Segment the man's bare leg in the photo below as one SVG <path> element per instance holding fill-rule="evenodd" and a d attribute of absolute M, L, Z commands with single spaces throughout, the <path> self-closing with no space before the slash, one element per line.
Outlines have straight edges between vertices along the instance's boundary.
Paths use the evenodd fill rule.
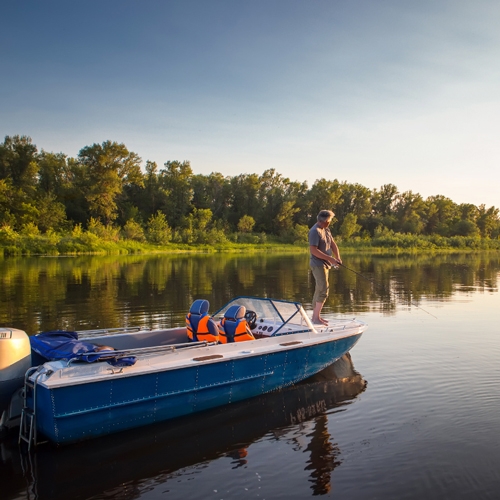
<path fill-rule="evenodd" d="M 321 311 L 324 303 L 322 302 L 316 302 L 315 306 L 313 310 L 312 321 L 315 324 L 321 324 L 326 326 L 328 325 L 328 321 L 324 320 L 321 316 Z"/>

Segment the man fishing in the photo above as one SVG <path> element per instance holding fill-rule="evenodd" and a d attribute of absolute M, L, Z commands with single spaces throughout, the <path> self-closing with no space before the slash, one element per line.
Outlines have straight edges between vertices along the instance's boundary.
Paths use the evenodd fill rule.
<path fill-rule="evenodd" d="M 328 321 L 321 317 L 321 312 L 325 301 L 329 293 L 329 271 L 332 266 L 336 269 L 342 262 L 338 247 L 332 236 L 329 227 L 331 221 L 334 216 L 333 212 L 329 210 L 321 210 L 317 216 L 317 223 L 309 230 L 310 267 L 315 280 L 315 292 L 313 298 L 313 311 L 312 322 L 316 324 L 328 325 Z"/>

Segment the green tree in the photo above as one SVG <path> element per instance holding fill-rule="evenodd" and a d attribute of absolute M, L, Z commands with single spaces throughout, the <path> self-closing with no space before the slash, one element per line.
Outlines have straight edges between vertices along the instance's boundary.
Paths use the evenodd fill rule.
<path fill-rule="evenodd" d="M 184 219 L 193 210 L 192 201 L 193 193 L 191 183 L 193 173 L 189 162 L 168 161 L 160 174 L 160 185 L 167 195 L 163 203 L 160 205 L 162 212 L 166 214 L 168 223 L 173 229 L 180 228 Z"/>
<path fill-rule="evenodd" d="M 69 169 L 66 156 L 62 153 L 49 153 L 42 150 L 38 157 L 38 188 L 40 192 L 56 196 L 58 201 L 61 201 L 65 189 L 69 188 Z"/>
<path fill-rule="evenodd" d="M 16 135 L 12 137 L 6 136 L 4 141 L 0 146 L 0 179 L 10 179 L 14 188 L 20 189 L 28 196 L 34 196 L 36 189 L 38 180 L 37 147 L 33 144 L 30 137 Z"/>
<path fill-rule="evenodd" d="M 450 229 L 450 236 L 461 236 L 470 237 L 479 236 L 480 234 L 479 230 L 475 222 L 468 220 L 464 220 L 462 219 L 455 222 Z"/>
<path fill-rule="evenodd" d="M 85 226 L 90 218 L 90 214 L 89 205 L 85 195 L 87 190 L 88 182 L 87 173 L 87 168 L 74 158 L 67 158 L 67 183 L 62 195 L 66 211 L 67 218 L 75 224 Z"/>
<path fill-rule="evenodd" d="M 411 191 L 406 191 L 398 196 L 396 202 L 395 211 L 398 221 L 398 228 L 399 232 L 416 234 L 420 234 L 424 228 L 424 223 L 421 216 L 424 211 L 425 205 L 423 200 L 420 194 L 416 194 Z"/>
<path fill-rule="evenodd" d="M 260 181 L 258 174 L 242 174 L 233 177 L 228 181 L 229 187 L 227 219 L 233 231 L 237 229 L 237 225 L 243 216 L 247 215 L 252 217 L 256 222 L 262 218 L 263 207 L 259 201 Z"/>
<path fill-rule="evenodd" d="M 457 208 L 457 219 L 453 223 L 450 229 L 450 235 L 467 236 L 472 237 L 481 235 L 476 222 L 479 212 L 477 207 L 472 204 L 460 204 Z"/>
<path fill-rule="evenodd" d="M 123 235 L 125 239 L 138 241 L 142 242 L 146 240 L 145 234 L 143 229 L 141 225 L 134 220 L 133 219 L 129 219 L 123 228 Z"/>
<path fill-rule="evenodd" d="M 343 222 L 341 225 L 339 232 L 343 239 L 347 241 L 349 239 L 361 230 L 361 225 L 357 224 L 357 217 L 354 213 L 350 213 L 345 215 Z"/>
<path fill-rule="evenodd" d="M 261 209 L 257 223 L 258 228 L 272 234 L 278 234 L 279 228 L 277 217 L 281 210 L 287 185 L 290 181 L 285 178 L 274 169 L 268 169 L 259 177 L 260 185 L 259 187 L 258 198 Z"/>
<path fill-rule="evenodd" d="M 308 225 L 311 226 L 316 222 L 316 218 L 319 211 L 324 209 L 333 210 L 340 202 L 342 195 L 342 191 L 338 180 L 330 181 L 323 178 L 316 181 L 307 194 L 310 210 L 308 214 Z"/>
<path fill-rule="evenodd" d="M 373 213 L 383 217 L 392 215 L 394 213 L 396 200 L 399 193 L 397 187 L 392 184 L 386 184 L 381 186 L 379 190 L 375 189 L 373 190 L 372 199 Z"/>
<path fill-rule="evenodd" d="M 200 209 L 194 208 L 192 213 L 185 217 L 179 234 L 182 242 L 187 243 L 209 243 L 212 231 L 212 213 L 210 209 Z"/>
<path fill-rule="evenodd" d="M 372 210 L 371 198 L 372 194 L 371 190 L 359 184 L 353 184 L 344 182 L 340 185 L 341 197 L 333 207 L 333 210 L 339 223 L 338 227 L 341 227 L 347 214 L 354 214 L 363 227 L 367 224 L 369 216 L 371 216 Z"/>
<path fill-rule="evenodd" d="M 119 240 L 120 230 L 119 228 L 110 224 L 105 225 L 99 220 L 91 217 L 88 223 L 88 233 L 95 235 L 99 238 L 103 240 L 111 241 L 115 241 L 115 242 Z"/>
<path fill-rule="evenodd" d="M 487 209 L 485 205 L 483 204 L 478 207 L 478 214 L 476 222 L 478 228 L 482 238 L 490 238 L 494 230 L 498 227 L 499 223 L 499 210 L 493 206 Z"/>
<path fill-rule="evenodd" d="M 449 236 L 451 231 L 451 227 L 458 217 L 458 206 L 450 199 L 441 195 L 427 197 L 426 203 L 425 214 L 426 223 L 425 228 L 425 233 L 430 234 L 436 233 L 444 236 Z"/>
<path fill-rule="evenodd" d="M 15 191 L 12 185 L 11 179 L 8 178 L 4 179 L 0 179 L 0 226 L 7 226 L 14 227 L 16 224 L 16 217 L 14 213 L 12 213 L 13 206 L 12 205 L 13 199 L 15 195 Z"/>
<path fill-rule="evenodd" d="M 0 146 L 0 179 L 2 183 L 0 197 L 0 220 L 12 225 L 14 229 L 19 229 L 24 225 L 37 222 L 39 214 L 36 205 L 37 184 L 38 180 L 37 148 L 32 142 L 30 137 L 17 135 L 12 137 L 6 136 L 4 141 Z"/>
<path fill-rule="evenodd" d="M 143 185 L 134 184 L 128 185 L 125 189 L 129 203 L 129 208 L 125 211 L 126 215 L 126 220 L 132 218 L 137 221 L 148 220 L 150 216 L 154 214 L 165 205 L 169 194 L 162 185 L 156 162 L 147 160 L 145 167 L 145 173 L 143 177 L 144 182 Z"/>
<path fill-rule="evenodd" d="M 245 215 L 239 220 L 237 228 L 239 232 L 247 233 L 251 233 L 252 232 L 255 225 L 255 221 L 253 217 L 248 215 Z"/>
<path fill-rule="evenodd" d="M 397 219 L 395 213 L 395 207 L 397 198 L 399 194 L 397 187 L 392 184 L 385 184 L 378 189 L 374 189 L 371 196 L 372 212 L 365 224 L 365 229 L 367 229 L 372 236 L 379 234 L 385 230 L 394 230 L 396 227 Z"/>
<path fill-rule="evenodd" d="M 170 241 L 172 236 L 171 229 L 163 212 L 159 211 L 156 214 L 152 215 L 148 221 L 147 225 L 147 229 L 146 236 L 148 241 L 154 244 L 162 245 L 166 244 Z"/>
<path fill-rule="evenodd" d="M 231 187 L 228 179 L 219 173 L 212 173 L 207 176 L 201 175 L 193 175 L 191 182 L 193 193 L 192 203 L 195 208 L 202 209 L 210 209 L 214 218 L 218 219 L 227 220 L 229 213 L 229 207 L 231 202 L 232 194 Z"/>
<path fill-rule="evenodd" d="M 286 195 L 286 201 L 294 201 L 294 206 L 298 209 L 293 216 L 294 224 L 307 227 L 309 220 L 310 207 L 311 205 L 310 200 L 307 195 L 309 190 L 307 182 L 290 182 L 288 186 L 288 191 Z M 299 229 L 300 232 L 303 229 Z"/>
<path fill-rule="evenodd" d="M 211 209 L 198 209 L 194 208 L 192 214 L 189 215 L 192 217 L 193 222 L 192 226 L 195 230 L 200 231 L 207 231 L 212 220 L 213 215 Z"/>
<path fill-rule="evenodd" d="M 279 234 L 290 230 L 294 225 L 294 218 L 295 214 L 299 211 L 299 207 L 295 207 L 295 201 L 283 201 L 280 209 L 275 218 L 275 224 Z"/>
<path fill-rule="evenodd" d="M 41 231 L 46 232 L 51 229 L 56 230 L 67 228 L 68 224 L 67 225 L 66 211 L 64 205 L 58 201 L 54 194 L 41 194 L 36 201 L 36 207 L 38 212 L 37 217 L 37 226 Z"/>
<path fill-rule="evenodd" d="M 101 144 L 94 144 L 81 149 L 78 156 L 79 162 L 84 168 L 85 179 L 84 194 L 89 206 L 90 215 L 99 219 L 102 223 L 109 224 L 118 217 L 117 202 L 126 185 L 134 184 L 143 185 L 143 178 L 140 168 L 141 160 L 137 154 L 128 151 L 125 145 L 110 141 L 106 141 Z"/>
<path fill-rule="evenodd" d="M 459 204 L 458 209 L 459 215 L 462 220 L 475 221 L 477 218 L 479 211 L 478 213 L 478 209 L 475 205 L 466 203 L 464 204 Z"/>

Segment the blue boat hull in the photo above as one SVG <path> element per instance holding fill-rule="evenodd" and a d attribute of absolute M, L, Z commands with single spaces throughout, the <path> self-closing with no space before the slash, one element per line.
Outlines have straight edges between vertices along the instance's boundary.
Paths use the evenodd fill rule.
<path fill-rule="evenodd" d="M 93 438 L 166 420 L 246 399 L 288 386 L 313 375 L 334 362 L 351 349 L 360 338 L 361 334 L 303 347 L 296 347 L 289 350 L 211 363 L 171 370 L 50 389 L 43 386 L 37 387 L 37 429 L 53 442 L 61 444 Z"/>

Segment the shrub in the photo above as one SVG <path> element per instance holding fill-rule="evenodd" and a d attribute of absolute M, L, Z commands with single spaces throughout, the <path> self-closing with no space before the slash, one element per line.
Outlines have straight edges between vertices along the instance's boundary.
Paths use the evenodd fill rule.
<path fill-rule="evenodd" d="M 109 224 L 108 225 L 104 225 L 98 220 L 91 217 L 88 226 L 88 232 L 93 234 L 106 241 L 112 241 L 117 242 L 119 239 L 120 229 Z"/>
<path fill-rule="evenodd" d="M 168 243 L 172 237 L 172 232 L 170 226 L 169 226 L 164 213 L 159 210 L 156 214 L 151 216 L 148 222 L 147 227 L 146 237 L 148 242 L 159 245 L 163 245 Z"/>
<path fill-rule="evenodd" d="M 244 233 L 250 233 L 252 232 L 255 225 L 255 221 L 254 218 L 248 215 L 243 215 L 245 216 L 241 217 L 238 223 L 237 228 L 239 232 Z"/>
<path fill-rule="evenodd" d="M 124 239 L 136 241 L 143 242 L 147 239 L 146 238 L 142 226 L 138 223 L 132 219 L 129 219 L 126 223 L 122 231 Z"/>

